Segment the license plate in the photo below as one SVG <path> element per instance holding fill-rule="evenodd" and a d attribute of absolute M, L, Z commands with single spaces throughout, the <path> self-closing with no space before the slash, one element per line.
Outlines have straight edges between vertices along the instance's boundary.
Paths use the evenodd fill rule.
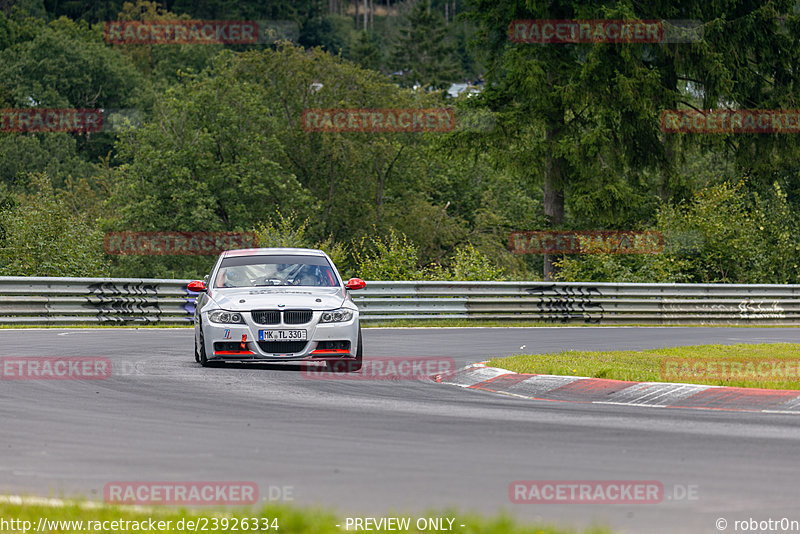
<path fill-rule="evenodd" d="M 259 341 L 307 341 L 307 330 L 259 330 Z"/>

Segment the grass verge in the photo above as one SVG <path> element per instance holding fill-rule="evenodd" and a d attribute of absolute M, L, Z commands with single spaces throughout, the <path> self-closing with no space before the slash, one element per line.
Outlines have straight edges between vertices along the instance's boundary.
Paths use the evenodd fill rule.
<path fill-rule="evenodd" d="M 388 328 L 429 327 L 427 328 L 456 327 L 533 327 L 558 326 L 541 321 L 535 321 L 481 320 L 459 319 L 428 319 L 430 320 L 410 319 L 380 320 L 370 320 L 367 316 L 362 319 L 362 327 L 367 328 L 373 328 L 377 327 Z"/>
<path fill-rule="evenodd" d="M 21 528 L 12 528 L 8 530 L 26 534 L 31 531 L 35 531 L 41 518 L 51 521 L 43 531 L 60 533 L 113 532 L 119 533 L 172 532 L 258 531 L 285 534 L 339 534 L 345 531 L 344 517 L 338 517 L 331 511 L 316 509 L 307 509 L 282 505 L 242 511 L 164 507 L 142 508 L 90 503 L 74 503 L 56 507 L 52 505 L 0 502 L 0 518 L 6 521 L 11 519 L 30 522 L 27 533 Z M 454 529 L 464 534 L 611 534 L 610 530 L 600 527 L 595 527 L 580 531 L 544 525 L 524 525 L 505 516 L 486 518 L 471 514 L 466 516 L 450 511 L 417 515 L 387 513 L 386 517 L 411 517 L 412 526 L 418 517 L 454 517 Z M 413 528 L 405 532 L 413 533 L 429 531 Z M 258 528 L 250 528 L 253 519 L 257 519 Z M 150 528 L 150 519 L 156 523 L 155 528 Z M 144 528 L 137 528 L 134 522 L 140 526 L 144 520 Z M 397 532 L 384 530 L 376 530 L 372 532 Z M 82 522 L 79 528 L 75 521 Z M 111 521 L 120 521 L 115 526 Z M 464 528 L 455 526 L 463 524 Z"/>
<path fill-rule="evenodd" d="M 673 382 L 753 388 L 800 390 L 800 344 L 786 343 L 766 343 L 762 344 L 708 345 L 675 347 L 637 351 L 566 351 L 558 353 L 519 355 L 491 359 L 488 365 L 526 374 L 547 374 L 601 378 L 642 382 Z"/>

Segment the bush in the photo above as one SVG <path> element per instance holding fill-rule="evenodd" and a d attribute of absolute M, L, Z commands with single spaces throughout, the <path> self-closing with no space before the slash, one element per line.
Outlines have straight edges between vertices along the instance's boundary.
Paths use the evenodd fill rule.
<path fill-rule="evenodd" d="M 309 218 L 299 222 L 295 213 L 291 212 L 286 216 L 277 210 L 275 220 L 260 224 L 254 231 L 256 235 L 256 240 L 259 247 L 292 248 L 313 248 L 309 240 L 306 235 L 309 223 Z"/>
<path fill-rule="evenodd" d="M 800 278 L 797 256 L 800 251 L 800 221 L 789 205 L 786 194 L 777 182 L 764 194 L 746 192 L 746 180 L 736 184 L 724 183 L 700 189 L 689 202 L 662 205 L 657 217 L 656 230 L 663 234 L 665 245 L 663 253 L 617 256 L 607 254 L 567 257 L 559 263 L 558 279 L 569 281 L 671 282 L 716 283 L 797 283 Z"/>
<path fill-rule="evenodd" d="M 422 274 L 418 267 L 419 252 L 417 247 L 407 239 L 404 234 L 398 235 L 392 228 L 386 237 L 363 237 L 354 247 L 353 253 L 356 264 L 356 274 L 360 277 L 367 280 L 389 280 L 393 281 L 410 280 L 419 280 Z"/>
<path fill-rule="evenodd" d="M 339 270 L 341 275 L 346 278 L 345 273 L 350 271 L 349 255 L 346 247 L 343 243 L 335 242 L 331 236 L 320 242 L 313 242 L 307 234 L 310 221 L 307 217 L 301 223 L 294 211 L 286 215 L 277 210 L 275 220 L 260 225 L 254 229 L 258 246 L 263 247 L 309 248 L 322 250 L 328 255 Z"/>
<path fill-rule="evenodd" d="M 493 265 L 490 259 L 471 244 L 464 245 L 457 248 L 446 267 L 436 263 L 430 264 L 424 269 L 419 269 L 419 249 L 403 234 L 391 229 L 387 236 L 381 237 L 362 238 L 354 248 L 354 255 L 357 268 L 357 275 L 366 280 L 384 280 L 391 281 L 414 280 L 447 280 L 458 281 L 481 280 L 502 280 L 505 275 L 504 270 Z"/>
<path fill-rule="evenodd" d="M 451 259 L 449 269 L 444 271 L 447 280 L 460 281 L 493 281 L 502 280 L 506 277 L 503 269 L 494 266 L 489 258 L 478 250 L 471 243 L 457 248 Z"/>
<path fill-rule="evenodd" d="M 625 256 L 608 254 L 591 254 L 580 258 L 572 257 L 567 257 L 556 263 L 558 270 L 555 279 L 562 281 L 599 281 L 641 283 L 674 283 L 688 281 L 688 276 L 685 272 L 688 267 L 689 260 L 672 255 L 654 254 L 646 254 Z"/>
<path fill-rule="evenodd" d="M 317 243 L 315 248 L 317 248 L 325 252 L 331 259 L 339 271 L 341 276 L 346 279 L 349 278 L 352 271 L 349 253 L 345 244 L 334 241 L 332 236 L 330 236 L 325 240 Z"/>
<path fill-rule="evenodd" d="M 81 216 L 77 215 L 55 196 L 51 183 L 45 175 L 31 175 L 32 185 L 38 192 L 30 195 L 18 195 L 0 211 L 0 227 L 2 231 L 2 240 L 0 246 L 0 274 L 7 276 L 80 276 L 95 277 L 108 275 L 108 266 L 103 249 L 103 234 Z"/>

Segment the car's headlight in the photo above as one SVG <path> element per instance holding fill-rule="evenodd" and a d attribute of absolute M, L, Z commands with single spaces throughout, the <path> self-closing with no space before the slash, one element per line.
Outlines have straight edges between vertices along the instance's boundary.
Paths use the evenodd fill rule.
<path fill-rule="evenodd" d="M 236 312 L 232 312 L 217 310 L 209 313 L 209 319 L 211 322 L 223 324 L 245 324 L 244 318 L 241 313 Z"/>
<path fill-rule="evenodd" d="M 340 308 L 335 310 L 322 312 L 320 323 L 342 322 L 351 320 L 353 317 L 353 311 L 349 309 L 345 308 Z"/>

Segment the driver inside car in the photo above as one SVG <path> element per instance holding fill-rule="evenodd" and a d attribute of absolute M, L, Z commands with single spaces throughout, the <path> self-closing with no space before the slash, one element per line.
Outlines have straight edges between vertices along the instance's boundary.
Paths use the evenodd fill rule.
<path fill-rule="evenodd" d="M 295 277 L 292 283 L 293 285 L 308 286 L 319 286 L 319 279 L 316 267 L 311 265 L 304 265 Z"/>
<path fill-rule="evenodd" d="M 224 269 L 220 276 L 222 283 L 222 287 L 231 288 L 238 287 L 242 287 L 250 285 L 240 270 L 234 267 Z"/>

